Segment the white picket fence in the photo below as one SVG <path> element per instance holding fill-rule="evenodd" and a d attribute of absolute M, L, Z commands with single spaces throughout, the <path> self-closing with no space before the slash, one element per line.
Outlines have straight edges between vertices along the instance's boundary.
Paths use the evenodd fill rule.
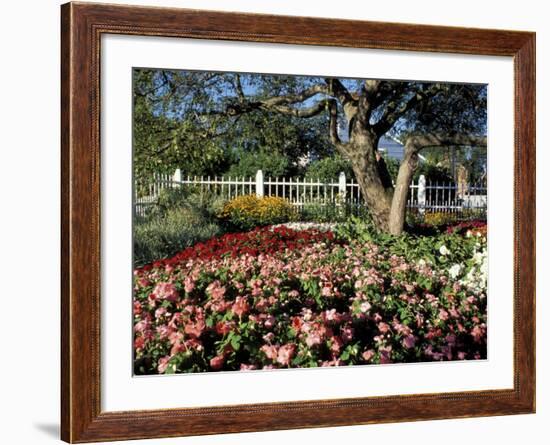
<path fill-rule="evenodd" d="M 319 205 L 323 206 L 334 205 L 346 205 L 355 210 L 366 206 L 358 185 L 353 178 L 349 178 L 342 172 L 335 183 L 303 178 L 265 178 L 262 170 L 258 170 L 255 177 L 244 178 L 226 177 L 184 177 L 179 169 L 172 175 L 155 174 L 148 182 L 137 181 L 134 186 L 134 213 L 139 216 L 146 215 L 150 206 L 156 205 L 162 190 L 175 188 L 192 187 L 198 191 L 216 194 L 228 199 L 243 195 L 272 196 L 283 197 L 299 208 L 309 205 Z M 420 176 L 419 180 L 411 183 L 407 207 L 415 210 L 422 214 L 427 211 L 433 212 L 460 213 L 471 210 L 483 215 L 486 211 L 487 203 L 486 185 L 482 184 L 472 184 L 460 187 L 453 183 L 426 183 L 425 176 Z"/>

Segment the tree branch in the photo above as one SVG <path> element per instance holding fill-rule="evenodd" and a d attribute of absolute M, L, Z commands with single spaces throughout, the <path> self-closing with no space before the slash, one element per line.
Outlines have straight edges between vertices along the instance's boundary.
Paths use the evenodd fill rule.
<path fill-rule="evenodd" d="M 277 96 L 260 101 L 258 101 L 266 106 L 287 105 L 291 105 L 300 102 L 302 102 L 320 93 L 328 94 L 326 86 L 319 84 L 308 88 L 299 93 L 280 96 Z"/>
<path fill-rule="evenodd" d="M 342 143 L 338 134 L 338 109 L 336 101 L 333 99 L 329 101 L 329 114 L 330 118 L 329 125 L 329 134 L 331 142 L 336 146 Z"/>
<path fill-rule="evenodd" d="M 405 102 L 400 101 L 402 93 L 394 96 L 387 105 L 383 114 L 379 121 L 374 125 L 374 129 L 377 134 L 381 136 L 391 129 L 397 120 L 410 110 L 414 108 L 422 102 L 426 102 L 443 90 L 442 86 L 437 83 L 424 91 L 416 91 L 410 99 Z"/>
<path fill-rule="evenodd" d="M 240 102 L 242 103 L 246 101 L 242 86 L 240 74 L 236 74 L 235 76 L 235 80 L 234 84 L 236 92 Z"/>
<path fill-rule="evenodd" d="M 324 78 L 328 88 L 327 94 L 335 97 L 341 103 L 344 108 L 348 105 L 357 105 L 357 101 L 340 81 L 339 79 L 333 78 Z"/>
<path fill-rule="evenodd" d="M 446 146 L 468 146 L 487 147 L 487 137 L 485 136 L 472 135 L 460 133 L 426 133 L 424 134 L 413 134 L 408 137 L 405 144 L 406 148 L 410 146 L 412 150 L 418 153 L 421 149 L 429 147 Z"/>

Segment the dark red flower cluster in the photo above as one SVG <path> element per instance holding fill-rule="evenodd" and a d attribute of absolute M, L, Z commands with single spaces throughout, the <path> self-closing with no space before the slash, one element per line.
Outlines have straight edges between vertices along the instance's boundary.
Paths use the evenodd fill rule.
<path fill-rule="evenodd" d="M 472 220 L 470 221 L 465 221 L 455 224 L 448 226 L 446 230 L 447 234 L 465 234 L 469 231 L 476 233 L 481 233 L 482 235 L 486 235 L 487 229 L 487 222 L 482 220 Z"/>
<path fill-rule="evenodd" d="M 277 227 L 259 227 L 251 231 L 242 233 L 232 233 L 210 239 L 206 241 L 187 248 L 170 258 L 157 261 L 138 269 L 137 272 L 150 270 L 152 268 L 160 268 L 168 266 L 174 266 L 190 259 L 202 259 L 207 260 L 218 259 L 224 256 L 236 257 L 245 254 L 256 256 L 260 254 L 271 254 L 283 251 L 287 249 L 293 250 L 319 242 L 334 243 L 334 234 L 330 231 L 323 231 L 312 229 L 298 231 L 282 226 Z"/>

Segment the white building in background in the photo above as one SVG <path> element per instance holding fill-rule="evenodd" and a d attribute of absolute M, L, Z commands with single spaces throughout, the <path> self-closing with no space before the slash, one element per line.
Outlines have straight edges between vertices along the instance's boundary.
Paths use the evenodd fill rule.
<path fill-rule="evenodd" d="M 379 141 L 378 148 L 379 152 L 387 157 L 395 159 L 402 162 L 404 151 L 404 146 L 396 140 L 390 137 L 386 136 L 382 136 Z"/>

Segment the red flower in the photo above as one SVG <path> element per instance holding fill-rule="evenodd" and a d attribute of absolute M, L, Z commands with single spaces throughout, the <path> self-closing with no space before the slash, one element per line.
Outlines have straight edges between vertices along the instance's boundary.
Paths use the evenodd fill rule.
<path fill-rule="evenodd" d="M 212 369 L 213 370 L 220 370 L 223 366 L 225 359 L 223 355 L 219 355 L 210 359 L 210 366 Z"/>

